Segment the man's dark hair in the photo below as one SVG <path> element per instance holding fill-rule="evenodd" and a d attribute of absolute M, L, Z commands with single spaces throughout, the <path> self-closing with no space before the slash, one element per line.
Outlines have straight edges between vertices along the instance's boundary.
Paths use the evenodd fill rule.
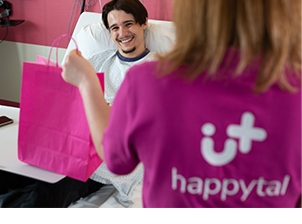
<path fill-rule="evenodd" d="M 102 10 L 102 19 L 104 24 L 107 29 L 109 29 L 108 19 L 108 15 L 110 11 L 115 10 L 122 10 L 129 14 L 132 14 L 135 19 L 135 22 L 141 25 L 145 24 L 148 17 L 148 13 L 146 9 L 142 3 L 138 0 L 113 0 L 104 5 L 104 6 Z"/>

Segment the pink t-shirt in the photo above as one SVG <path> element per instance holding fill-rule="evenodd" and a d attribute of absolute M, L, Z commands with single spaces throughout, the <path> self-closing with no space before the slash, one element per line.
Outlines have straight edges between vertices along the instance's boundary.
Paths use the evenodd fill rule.
<path fill-rule="evenodd" d="M 161 78 L 156 78 L 156 62 L 148 62 L 131 68 L 121 86 L 113 103 L 109 124 L 104 137 L 105 160 L 109 170 L 120 175 L 130 173 L 139 162 L 143 163 L 145 171 L 143 185 L 143 207 L 295 207 L 301 194 L 301 92 L 293 94 L 280 90 L 275 84 L 266 92 L 258 95 L 253 93 L 252 89 L 259 65 L 255 64 L 244 70 L 242 75 L 237 78 L 230 78 L 236 63 L 226 66 L 224 63 L 218 73 L 223 74 L 219 80 L 206 80 L 203 75 L 192 82 L 177 77 L 183 70 L 176 71 L 172 75 Z"/>

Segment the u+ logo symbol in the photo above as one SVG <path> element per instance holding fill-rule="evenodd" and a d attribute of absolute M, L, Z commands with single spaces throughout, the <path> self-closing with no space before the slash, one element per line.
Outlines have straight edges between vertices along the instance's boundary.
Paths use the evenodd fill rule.
<path fill-rule="evenodd" d="M 207 123 L 202 126 L 201 131 L 205 137 L 201 141 L 201 153 L 205 160 L 210 164 L 214 166 L 222 166 L 227 164 L 231 162 L 235 157 L 237 153 L 237 143 L 234 139 L 239 139 L 239 151 L 242 153 L 249 153 L 252 147 L 252 141 L 263 141 L 266 139 L 267 135 L 266 131 L 261 128 L 254 127 L 255 118 L 253 114 L 249 112 L 242 113 L 241 121 L 240 125 L 232 124 L 228 126 L 226 131 L 229 138 L 225 142 L 223 151 L 219 152 L 215 152 L 214 147 L 214 140 L 210 137 L 215 134 L 216 130 L 215 126 L 211 123 Z"/>

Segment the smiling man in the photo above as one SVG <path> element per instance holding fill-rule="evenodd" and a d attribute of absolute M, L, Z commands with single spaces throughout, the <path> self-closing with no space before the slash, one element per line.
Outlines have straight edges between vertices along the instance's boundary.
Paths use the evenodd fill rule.
<path fill-rule="evenodd" d="M 148 12 L 142 3 L 138 0 L 113 0 L 104 5 L 102 12 L 102 19 L 105 26 L 110 33 L 112 39 L 118 47 L 118 50 L 109 50 L 98 52 L 88 59 L 97 72 L 104 72 L 105 76 L 105 99 L 111 106 L 116 93 L 122 82 L 128 69 L 133 65 L 146 61 L 153 60 L 155 57 L 155 53 L 148 50 L 145 45 L 144 32 L 148 23 Z"/>
<path fill-rule="evenodd" d="M 119 48 L 119 53 L 125 57 L 129 57 L 131 58 L 136 57 L 145 52 L 146 49 L 144 39 L 144 30 L 146 29 L 148 21 L 148 13 L 144 6 L 137 0 L 124 1 L 120 1 L 112 1 L 106 4 L 103 9 L 102 16 L 103 23 L 110 32 L 112 38 L 115 42 Z"/>
<path fill-rule="evenodd" d="M 119 48 L 119 53 L 125 57 L 129 57 L 132 58 L 138 56 L 146 51 L 144 40 L 144 31 L 147 25 L 147 18 L 144 24 L 140 24 L 136 22 L 134 16 L 125 12 L 121 10 L 112 10 L 108 15 L 108 23 L 110 27 L 108 28 L 110 32 L 112 38 L 115 42 Z"/>

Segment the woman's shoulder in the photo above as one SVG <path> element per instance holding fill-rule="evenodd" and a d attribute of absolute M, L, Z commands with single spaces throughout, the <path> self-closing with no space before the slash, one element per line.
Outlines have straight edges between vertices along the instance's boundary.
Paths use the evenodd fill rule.
<path fill-rule="evenodd" d="M 152 80 L 156 79 L 157 75 L 157 69 L 156 71 L 157 63 L 158 62 L 150 60 L 152 61 L 145 61 L 141 63 L 131 66 L 127 72 L 126 77 L 130 82 L 131 79 L 131 82 L 145 83 L 149 83 L 153 82 Z"/>

